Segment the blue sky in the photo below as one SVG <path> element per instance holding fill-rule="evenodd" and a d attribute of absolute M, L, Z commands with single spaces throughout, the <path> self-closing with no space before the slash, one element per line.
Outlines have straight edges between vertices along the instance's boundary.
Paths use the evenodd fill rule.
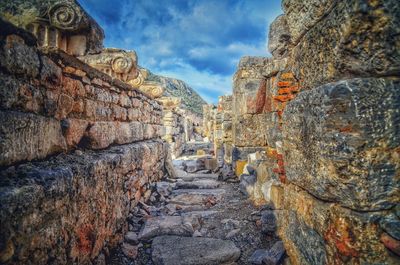
<path fill-rule="evenodd" d="M 280 0 L 120 0 L 116 1 L 104 0 L 78 0 L 81 4 L 102 27 L 106 34 L 105 46 L 134 50 L 138 53 L 139 64 L 157 74 L 177 78 L 186 82 L 198 92 L 206 101 L 216 103 L 219 95 L 231 94 L 232 88 L 232 77 L 240 58 L 245 55 L 258 56 L 270 56 L 266 48 L 269 24 L 273 21 L 276 16 L 282 13 Z"/>

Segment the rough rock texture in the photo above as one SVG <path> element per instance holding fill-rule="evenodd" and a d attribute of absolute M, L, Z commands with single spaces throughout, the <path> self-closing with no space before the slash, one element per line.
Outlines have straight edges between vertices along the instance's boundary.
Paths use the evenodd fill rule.
<path fill-rule="evenodd" d="M 268 38 L 268 49 L 271 54 L 276 58 L 286 57 L 288 50 L 288 46 L 290 45 L 291 37 L 287 23 L 285 15 L 280 15 L 271 23 Z"/>
<path fill-rule="evenodd" d="M 138 235 L 141 240 L 148 240 L 154 237 L 164 235 L 190 236 L 194 233 L 194 228 L 198 222 L 197 218 L 193 218 L 178 216 L 161 216 L 157 217 L 154 217 L 147 219 L 145 225 Z"/>
<path fill-rule="evenodd" d="M 207 141 L 213 142 L 214 140 L 214 127 L 215 119 L 214 121 L 216 110 L 217 112 L 216 107 L 212 104 L 206 104 L 208 105 L 203 105 L 203 118 L 202 135 L 206 140 Z"/>
<path fill-rule="evenodd" d="M 152 257 L 155 264 L 174 265 L 198 265 L 228 264 L 237 260 L 240 255 L 240 250 L 235 246 L 233 242 L 224 240 L 208 238 L 178 237 L 176 236 L 161 236 L 163 237 L 158 237 L 153 240 L 153 252 Z"/>
<path fill-rule="evenodd" d="M 342 2 L 335 0 L 293 0 L 282 0 L 282 7 L 284 11 L 288 27 L 291 37 L 291 42 L 296 45 L 302 37 L 307 32 L 325 16 L 330 12 L 337 2 Z"/>
<path fill-rule="evenodd" d="M 186 147 L 186 144 L 190 141 L 196 140 L 198 134 L 194 126 L 198 126 L 200 122 L 197 116 L 182 108 L 180 108 L 181 102 L 181 98 L 169 97 L 160 97 L 159 100 L 163 107 L 163 122 L 165 129 L 165 133 L 164 138 L 169 145 L 172 160 L 180 156 Z"/>
<path fill-rule="evenodd" d="M 115 78 L 119 78 L 120 80 L 125 82 L 131 85 L 137 89 L 144 81 L 139 70 L 138 65 L 138 57 L 135 51 L 126 51 L 121 49 L 111 48 L 106 48 L 101 51 L 101 53 L 93 54 L 89 54 L 84 56 L 80 56 L 79 59 L 91 66 Z"/>
<path fill-rule="evenodd" d="M 389 209 L 400 202 L 400 183 L 398 179 L 400 175 L 400 161 L 398 155 L 398 147 L 400 140 L 400 81 L 381 78 L 364 78 L 347 80 L 328 84 L 306 92 L 302 93 L 287 106 L 283 117 L 285 121 L 282 128 L 284 156 L 290 162 L 285 165 L 286 175 L 289 182 L 301 187 L 322 200 L 336 202 L 347 208 L 365 211 Z"/>
<path fill-rule="evenodd" d="M 293 50 L 291 58 L 291 67 L 297 79 L 302 80 L 302 89 L 310 89 L 329 82 L 356 77 L 385 76 L 397 76 L 400 71 L 400 51 L 399 47 L 400 37 L 399 33 L 400 15 L 400 8 L 397 0 L 383 1 L 373 1 L 353 0 L 351 1 L 339 1 L 327 16 L 309 30 Z M 326 8 L 320 1 L 311 1 L 319 3 L 315 6 Z M 303 7 L 303 1 L 298 1 Z"/>
<path fill-rule="evenodd" d="M 243 57 L 234 78 L 233 99 L 233 139 L 234 145 L 232 159 L 236 167 L 236 174 L 241 175 L 243 189 L 256 205 L 267 204 L 272 210 L 262 218 L 261 227 L 264 232 L 271 233 L 276 229 L 284 244 L 292 264 L 398 264 L 400 260 L 400 215 L 398 211 L 400 201 L 399 168 L 400 119 L 399 70 L 399 1 L 311 1 L 284 0 L 283 6 L 284 13 L 270 25 L 270 48 L 273 58 Z"/>
<path fill-rule="evenodd" d="M 0 89 L 1 103 L 2 134 L 1 144 L 2 156 L 1 165 L 8 165 L 20 161 L 44 158 L 49 155 L 81 147 L 100 149 L 105 148 L 113 144 L 123 144 L 161 136 L 164 132 L 161 123 L 161 106 L 144 95 L 121 82 L 97 71 L 65 53 L 50 50 L 38 51 L 30 45 L 20 36 L 12 33 L 5 35 L 1 35 L 0 62 L 2 69 L 0 73 L 0 79 L 4 85 Z M 0 23 L 5 26 L 11 26 L 4 22 Z"/>
<path fill-rule="evenodd" d="M 44 264 L 53 262 L 61 264 L 86 264 L 99 255 L 104 248 L 113 248 L 122 240 L 123 232 L 127 230 L 126 221 L 128 214 L 140 200 L 145 191 L 145 184 L 160 179 L 163 174 L 163 168 L 164 144 L 160 141 L 143 141 L 143 142 L 114 147 L 100 152 L 86 152 L 81 155 L 60 155 L 43 162 L 29 163 L 5 169 L 0 172 L 0 193 L 1 247 L 2 251 L 1 260 L 7 264 Z M 4 258 L 4 248 L 12 252 L 8 258 Z"/>
<path fill-rule="evenodd" d="M 59 153 L 67 149 L 65 138 L 63 136 L 60 122 L 55 119 L 32 114 L 10 111 L 0 112 L 0 166 L 9 165 L 19 161 L 30 160 L 45 158 L 48 154 Z"/>
<path fill-rule="evenodd" d="M 380 219 L 383 220 L 390 218 L 389 211 L 375 212 L 358 212 L 341 207 L 337 204 L 333 203 L 329 203 L 314 199 L 311 195 L 299 188 L 293 185 L 286 185 L 284 194 L 286 211 L 277 211 L 277 220 L 279 224 L 279 234 L 283 239 L 287 250 L 291 259 L 294 264 L 351 264 L 358 263 L 381 264 L 394 264 L 398 263 L 399 258 L 389 252 L 381 241 L 382 228 L 377 225 Z"/>
<path fill-rule="evenodd" d="M 160 180 L 165 174 L 165 161 L 168 157 L 166 143 L 160 139 L 164 132 L 161 122 L 162 108 L 159 103 L 122 82 L 94 69 L 64 52 L 51 49 L 37 50 L 33 36 L 1 20 L 0 22 L 0 116 L 0 264 L 90 264 L 103 261 L 110 248 L 116 247 L 123 239 L 124 232 L 128 229 L 127 216 L 137 210 L 136 204 L 145 202 L 151 194 L 148 184 Z M 131 257 L 135 257 L 135 248 L 125 244 L 124 249 Z"/>

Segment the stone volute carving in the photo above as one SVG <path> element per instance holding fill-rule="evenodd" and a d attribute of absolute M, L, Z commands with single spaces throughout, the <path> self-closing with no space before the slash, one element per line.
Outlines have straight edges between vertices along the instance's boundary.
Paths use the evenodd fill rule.
<path fill-rule="evenodd" d="M 78 58 L 93 67 L 115 78 L 117 78 L 131 85 L 137 89 L 143 82 L 143 78 L 141 72 L 139 71 L 137 61 L 138 59 L 135 51 L 126 51 L 121 49 L 111 48 L 104 48 L 101 53 L 97 54 L 92 54 L 80 57 Z"/>
<path fill-rule="evenodd" d="M 157 100 L 162 104 L 164 109 L 167 110 L 174 110 L 178 107 L 180 106 L 181 102 L 181 98 L 177 97 L 162 97 Z"/>
<path fill-rule="evenodd" d="M 15 25 L 26 29 L 35 35 L 38 41 L 39 47 L 55 47 L 75 56 L 81 56 L 86 54 L 99 52 L 102 48 L 102 42 L 104 38 L 104 32 L 100 27 L 83 9 L 75 0 L 47 0 L 37 1 L 31 0 L 23 1 L 5 0 L 0 2 L 0 16 L 4 19 L 9 21 Z"/>
<path fill-rule="evenodd" d="M 150 81 L 146 81 L 138 88 L 145 93 L 150 95 L 155 98 L 158 98 L 162 96 L 164 92 L 164 89 L 159 83 Z"/>
<path fill-rule="evenodd" d="M 91 54 L 79 57 L 78 58 L 86 63 L 99 70 L 130 85 L 134 88 L 136 88 L 149 95 L 155 98 L 161 97 L 164 93 L 164 89 L 160 83 L 145 80 L 148 78 L 149 74 L 148 70 L 138 66 L 138 58 L 136 52 L 132 50 L 128 51 L 114 48 L 104 48 L 100 54 Z"/>

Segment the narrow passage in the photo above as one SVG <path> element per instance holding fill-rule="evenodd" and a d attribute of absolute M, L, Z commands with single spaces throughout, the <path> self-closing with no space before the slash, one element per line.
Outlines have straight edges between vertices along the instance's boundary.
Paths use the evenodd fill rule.
<path fill-rule="evenodd" d="M 202 264 L 261 264 L 261 260 L 270 261 L 266 264 L 281 264 L 284 259 L 284 247 L 275 235 L 275 224 L 272 212 L 266 205 L 259 209 L 252 205 L 244 194 L 240 192 L 238 179 L 232 173 L 232 178 L 222 181 L 218 174 L 213 172 L 216 166 L 211 154 L 204 150 L 212 150 L 211 145 L 198 142 L 196 147 L 173 161 L 176 176 L 153 184 L 153 193 L 147 203 L 141 203 L 129 217 L 129 231 L 125 236 L 125 242 L 111 256 L 106 264 L 154 264 L 177 265 Z M 270 252 L 264 251 L 273 248 Z M 195 155 L 200 153 L 204 155 Z"/>

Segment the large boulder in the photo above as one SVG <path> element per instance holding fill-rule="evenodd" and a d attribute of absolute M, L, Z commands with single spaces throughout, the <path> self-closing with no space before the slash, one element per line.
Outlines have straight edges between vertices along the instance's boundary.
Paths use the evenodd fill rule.
<path fill-rule="evenodd" d="M 240 251 L 232 241 L 218 239 L 194 237 L 161 236 L 154 239 L 152 246 L 153 250 L 152 255 L 153 262 L 157 265 L 211 265 L 228 264 L 236 261 L 240 255 Z"/>

